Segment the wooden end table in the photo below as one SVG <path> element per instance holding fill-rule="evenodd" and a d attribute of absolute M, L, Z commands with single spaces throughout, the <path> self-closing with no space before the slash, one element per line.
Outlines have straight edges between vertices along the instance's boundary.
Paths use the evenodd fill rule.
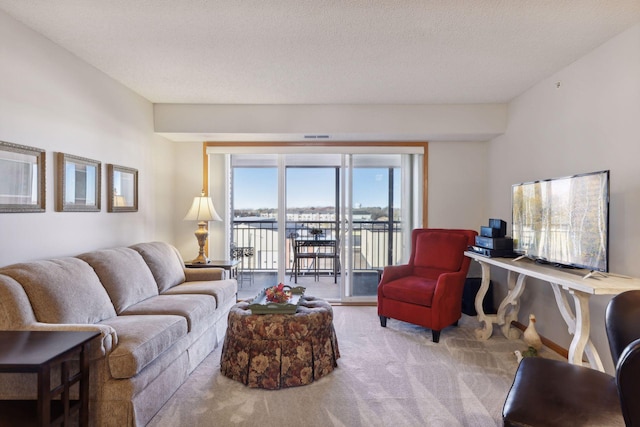
<path fill-rule="evenodd" d="M 3 420 L 0 424 L 25 426 L 32 425 L 42 426 L 59 425 L 70 426 L 70 419 L 77 411 L 80 426 L 88 426 L 89 380 L 89 364 L 87 349 L 90 341 L 100 334 L 96 332 L 71 331 L 0 331 L 0 373 L 37 373 L 37 401 L 14 401 L 6 400 L 0 401 L 0 410 Z M 61 364 L 61 384 L 51 388 L 51 367 Z M 70 387 L 77 383 L 79 384 L 79 397 L 77 401 L 70 399 Z M 79 372 L 71 372 L 70 361 L 79 360 Z M 51 401 L 60 395 L 60 400 Z"/>
<path fill-rule="evenodd" d="M 211 260 L 205 264 L 196 264 L 189 262 L 185 262 L 185 268 L 221 268 L 227 270 L 229 273 L 229 278 L 237 278 L 237 272 L 238 266 L 242 261 L 238 259 L 232 259 L 228 260 Z"/>

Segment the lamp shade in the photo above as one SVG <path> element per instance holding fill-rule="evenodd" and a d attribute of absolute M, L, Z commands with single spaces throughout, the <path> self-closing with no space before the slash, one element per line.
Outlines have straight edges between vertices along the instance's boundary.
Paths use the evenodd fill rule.
<path fill-rule="evenodd" d="M 194 197 L 194 199 L 191 207 L 184 218 L 184 220 L 205 221 L 223 221 L 217 213 L 213 205 L 211 198 L 204 196 L 204 192 L 200 197 Z"/>

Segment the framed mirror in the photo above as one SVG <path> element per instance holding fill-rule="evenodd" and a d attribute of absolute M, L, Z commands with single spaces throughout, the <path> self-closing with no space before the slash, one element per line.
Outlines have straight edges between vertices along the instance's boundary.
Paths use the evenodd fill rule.
<path fill-rule="evenodd" d="M 107 165 L 108 185 L 108 212 L 137 212 L 138 208 L 138 170 L 109 164 Z"/>
<path fill-rule="evenodd" d="M 97 212 L 101 210 L 101 163 L 97 161 L 62 153 L 56 153 L 56 211 L 63 212 Z"/>
<path fill-rule="evenodd" d="M 45 150 L 0 141 L 0 213 L 45 212 Z"/>

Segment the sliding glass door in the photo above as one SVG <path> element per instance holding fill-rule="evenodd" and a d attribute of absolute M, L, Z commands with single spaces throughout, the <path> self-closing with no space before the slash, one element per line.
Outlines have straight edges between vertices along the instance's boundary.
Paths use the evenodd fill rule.
<path fill-rule="evenodd" d="M 412 221 L 402 221 L 403 200 L 402 193 L 402 155 L 353 155 L 348 157 L 347 178 L 349 190 L 345 212 L 348 224 L 346 241 L 348 248 L 348 268 L 352 278 L 345 286 L 345 295 L 352 297 L 375 297 L 381 272 L 386 265 L 399 264 L 402 260 L 405 246 L 404 239 L 410 232 Z M 405 185 L 411 185 L 409 179 Z"/>
<path fill-rule="evenodd" d="M 228 154 L 229 179 L 228 206 L 233 218 L 229 225 L 230 253 L 242 258 L 239 295 L 242 299 L 252 297 L 261 289 L 281 282 L 293 286 L 305 286 L 308 294 L 335 301 L 375 301 L 380 272 L 387 265 L 403 263 L 408 257 L 410 229 L 421 225 L 421 209 L 414 208 L 421 203 L 421 186 L 415 183 L 416 165 L 422 165 L 413 156 L 404 154 L 319 154 L 288 153 L 265 155 L 248 154 Z"/>
<path fill-rule="evenodd" d="M 230 257 L 241 260 L 239 278 L 242 282 L 253 279 L 252 271 L 277 269 L 278 261 L 278 225 L 277 221 L 278 205 L 278 171 L 276 167 L 262 166 L 239 166 L 232 169 L 232 195 L 233 215 L 232 240 L 230 244 Z"/>
<path fill-rule="evenodd" d="M 286 232 L 290 254 L 289 282 L 292 276 L 295 284 L 301 283 L 314 286 L 319 285 L 324 288 L 322 294 L 330 298 L 339 298 L 341 292 L 338 285 L 340 244 L 339 197 L 340 189 L 339 166 L 311 166 L 310 163 L 318 164 L 320 159 L 306 159 L 306 166 L 294 166 L 296 159 L 291 159 L 285 169 L 286 207 Z M 314 283 L 309 283 L 312 278 Z"/>

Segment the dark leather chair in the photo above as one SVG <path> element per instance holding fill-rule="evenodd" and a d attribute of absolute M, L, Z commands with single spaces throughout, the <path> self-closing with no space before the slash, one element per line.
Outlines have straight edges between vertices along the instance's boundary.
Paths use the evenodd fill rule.
<path fill-rule="evenodd" d="M 446 327 L 457 324 L 461 316 L 462 298 L 465 281 L 471 260 L 462 253 L 473 244 L 477 233 L 471 230 L 441 229 L 414 229 L 412 233 L 412 248 L 408 264 L 385 267 L 378 287 L 378 313 L 382 327 L 386 327 L 387 317 L 426 327 L 431 329 L 433 342 L 438 342 L 441 330 Z"/>
<path fill-rule="evenodd" d="M 567 427 L 576 426 L 640 426 L 640 406 L 637 401 L 640 396 L 640 291 L 630 291 L 618 295 L 609 302 L 606 312 L 606 329 L 613 361 L 616 366 L 615 377 L 587 367 L 574 365 L 561 361 L 539 358 L 526 358 L 522 360 L 517 370 L 513 384 L 506 399 L 503 410 L 503 418 L 504 426 L 559 426 Z"/>

